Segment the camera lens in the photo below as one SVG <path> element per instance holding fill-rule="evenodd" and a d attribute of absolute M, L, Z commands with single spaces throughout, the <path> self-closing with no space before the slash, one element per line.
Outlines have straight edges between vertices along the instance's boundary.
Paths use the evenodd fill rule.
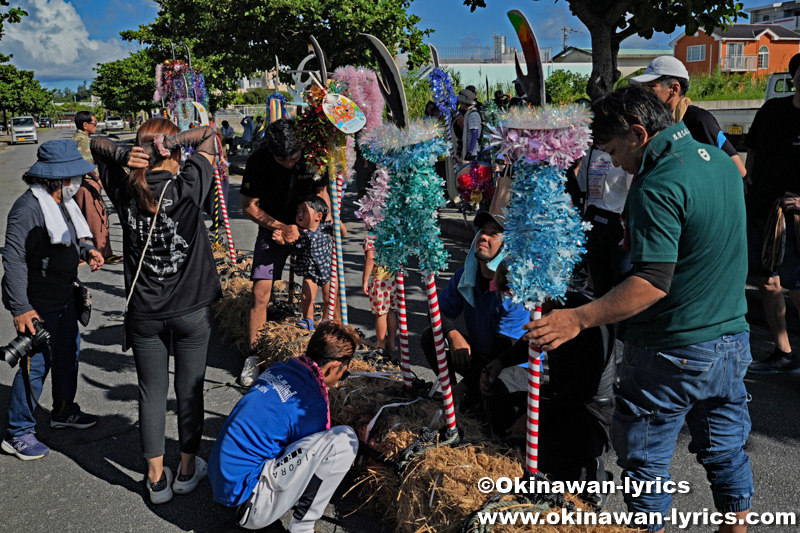
<path fill-rule="evenodd" d="M 49 342 L 50 335 L 36 318 L 33 319 L 34 331 L 34 335 L 20 334 L 15 338 L 5 347 L 0 347 L 0 355 L 10 366 L 15 367 L 21 358 L 32 355 L 41 347 Z"/>

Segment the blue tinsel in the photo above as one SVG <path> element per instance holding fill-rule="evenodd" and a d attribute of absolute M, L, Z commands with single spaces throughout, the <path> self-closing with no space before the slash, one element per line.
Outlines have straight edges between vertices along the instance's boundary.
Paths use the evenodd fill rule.
<path fill-rule="evenodd" d="M 444 117 L 446 118 L 453 114 L 457 106 L 457 98 L 449 75 L 439 67 L 436 67 L 429 76 L 429 84 L 434 98 L 434 102 Z"/>
<path fill-rule="evenodd" d="M 441 240 L 437 211 L 444 206 L 443 181 L 433 170 L 434 161 L 448 149 L 441 138 L 437 137 L 414 145 L 388 150 L 377 150 L 370 144 L 361 143 L 362 153 L 366 159 L 386 167 L 391 176 L 391 185 L 386 202 L 384 220 L 374 228 L 376 261 L 395 272 L 408 261 L 410 255 L 418 255 L 421 272 L 426 276 L 430 274 L 437 275 L 440 270 L 446 267 L 448 255 Z"/>
<path fill-rule="evenodd" d="M 554 166 L 533 164 L 520 160 L 514 166 L 514 175 L 511 199 L 507 208 L 504 247 L 508 255 L 509 274 L 508 279 L 515 303 L 523 303 L 529 308 L 550 298 L 563 299 L 573 270 L 585 251 L 584 225 L 577 209 L 571 205 L 570 197 L 564 187 L 566 180 L 563 172 Z"/>

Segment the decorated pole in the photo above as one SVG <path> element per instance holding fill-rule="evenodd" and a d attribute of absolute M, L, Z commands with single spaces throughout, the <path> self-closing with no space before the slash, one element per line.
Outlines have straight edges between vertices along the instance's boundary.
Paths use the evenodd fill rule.
<path fill-rule="evenodd" d="M 540 382 L 540 370 L 541 348 L 531 341 L 528 347 L 528 364 L 529 368 L 527 414 L 526 465 L 529 471 L 535 474 L 538 470 L 538 448 L 539 426 Z M 536 320 L 540 319 L 542 315 L 541 308 L 537 303 L 536 308 L 531 313 L 531 319 Z"/>
<path fill-rule="evenodd" d="M 343 180 L 342 173 L 338 171 L 336 181 L 335 198 L 332 198 L 335 245 L 335 254 L 337 258 L 337 274 L 339 289 L 339 296 L 340 300 L 342 321 L 345 325 L 348 324 L 348 319 L 346 297 L 346 289 L 344 279 L 344 265 L 341 232 L 341 218 L 340 218 L 342 199 Z"/>
<path fill-rule="evenodd" d="M 445 266 L 448 257 L 441 240 L 437 212 L 444 202 L 442 179 L 434 172 L 432 162 L 446 150 L 440 125 L 431 121 L 411 121 L 401 128 L 389 123 L 379 126 L 363 134 L 360 146 L 365 158 L 392 170 L 382 221 L 375 226 L 375 250 L 377 262 L 398 274 L 410 255 L 418 256 L 426 287 L 431 324 L 434 336 L 449 437 L 455 433 L 456 421 L 449 371 L 446 358 L 441 319 L 434 276 Z"/>
<path fill-rule="evenodd" d="M 426 289 L 435 347 L 439 373 L 438 374 L 441 385 L 447 427 L 452 430 L 456 428 L 456 419 L 449 371 L 447 361 L 441 316 L 439 308 L 437 291 L 435 282 L 435 278 L 433 274 L 428 274 L 426 281 Z"/>
<path fill-rule="evenodd" d="M 234 266 L 237 264 L 237 257 L 236 252 L 232 238 L 229 221 L 226 203 L 224 197 L 220 175 L 220 169 L 224 163 L 221 154 L 222 146 L 215 132 L 216 163 L 214 168 L 215 176 L 217 198 L 222 212 L 224 225 L 229 249 L 231 257 L 231 261 Z"/>
<path fill-rule="evenodd" d="M 404 286 L 404 273 L 401 267 L 397 273 L 396 282 L 396 289 L 398 305 L 398 319 L 400 339 L 401 365 L 403 376 L 404 387 L 408 389 L 412 387 L 412 380 L 409 345 L 406 306 Z"/>
<path fill-rule="evenodd" d="M 332 253 L 331 272 L 331 279 L 329 283 L 329 290 L 327 300 L 325 320 L 333 320 L 335 316 L 335 309 L 337 290 L 338 267 L 337 262 L 337 253 Z"/>
<path fill-rule="evenodd" d="M 585 240 L 583 224 L 565 189 L 564 170 L 585 152 L 590 143 L 589 123 L 590 115 L 583 106 L 572 105 L 561 108 L 515 108 L 500 115 L 500 125 L 492 129 L 492 137 L 506 161 L 513 162 L 514 176 L 510 201 L 507 207 L 504 247 L 508 255 L 508 280 L 514 303 L 524 303 L 534 320 L 541 318 L 541 301 L 564 298 L 574 265 L 580 260 Z M 529 349 L 526 467 L 534 475 L 538 470 L 539 396 L 541 350 L 531 342 Z"/>

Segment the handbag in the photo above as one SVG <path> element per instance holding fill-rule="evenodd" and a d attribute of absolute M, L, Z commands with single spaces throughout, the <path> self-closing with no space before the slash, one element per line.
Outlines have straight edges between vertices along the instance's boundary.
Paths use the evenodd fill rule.
<path fill-rule="evenodd" d="M 91 314 L 92 306 L 92 297 L 91 293 L 85 285 L 77 279 L 73 281 L 73 291 L 75 304 L 79 323 L 84 326 L 88 326 Z"/>
<path fill-rule="evenodd" d="M 130 348 L 127 337 L 127 313 L 128 305 L 132 296 L 136 283 L 140 274 L 145 254 L 149 246 L 158 215 L 160 211 L 160 207 L 166 191 L 169 185 L 176 178 L 174 177 L 166 183 L 160 195 L 147 237 L 137 266 L 137 270 L 131 284 L 130 290 L 127 296 L 123 312 L 122 351 L 125 352 Z"/>

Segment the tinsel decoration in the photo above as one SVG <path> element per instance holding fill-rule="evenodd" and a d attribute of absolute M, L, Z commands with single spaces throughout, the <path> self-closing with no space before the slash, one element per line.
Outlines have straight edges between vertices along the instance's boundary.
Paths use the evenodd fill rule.
<path fill-rule="evenodd" d="M 354 214 L 363 221 L 367 229 L 371 230 L 384 220 L 384 216 L 386 205 L 386 199 L 390 186 L 390 178 L 388 172 L 385 167 L 378 167 L 371 177 L 365 194 L 356 204 L 359 208 Z"/>
<path fill-rule="evenodd" d="M 440 127 L 434 121 L 411 121 L 402 131 L 392 124 L 384 124 L 368 131 L 361 137 L 360 147 L 365 158 L 388 169 L 392 176 L 383 222 L 377 225 L 374 232 L 376 237 L 375 243 L 376 261 L 395 273 L 406 264 L 410 255 L 418 256 L 421 270 L 424 276 L 435 276 L 446 264 L 448 255 L 441 240 L 437 211 L 444 206 L 443 181 L 433 170 L 434 161 L 447 150 Z"/>
<path fill-rule="evenodd" d="M 161 103 L 162 99 L 167 100 L 166 105 L 174 115 L 181 110 L 181 100 L 187 99 L 195 101 L 207 107 L 208 94 L 205 85 L 205 80 L 202 72 L 194 67 L 190 68 L 182 60 L 168 60 L 156 66 L 156 88 L 153 98 L 154 102 Z"/>
<path fill-rule="evenodd" d="M 514 166 L 511 197 L 507 210 L 504 246 L 507 253 L 509 266 L 508 279 L 515 303 L 523 303 L 531 310 L 534 302 L 542 302 L 549 298 L 563 298 L 573 269 L 585 251 L 584 225 L 577 208 L 572 206 L 570 197 L 565 188 L 566 179 L 563 171 L 551 165 L 543 164 L 533 164 L 521 159 Z"/>
<path fill-rule="evenodd" d="M 303 155 L 308 169 L 318 175 L 322 175 L 326 169 L 329 157 L 328 148 L 331 128 L 335 129 L 325 116 L 322 105 L 328 90 L 316 85 L 312 85 L 305 95 L 308 106 L 305 111 L 298 119 L 296 129 L 298 138 L 303 142 Z"/>
<path fill-rule="evenodd" d="M 434 102 L 444 117 L 449 120 L 449 117 L 455 112 L 457 105 L 457 98 L 449 75 L 439 67 L 435 67 L 429 76 L 429 84 L 433 94 Z"/>
<path fill-rule="evenodd" d="M 475 161 L 470 163 L 468 171 L 460 173 L 457 177 L 456 184 L 462 199 L 467 204 L 471 204 L 477 210 L 482 201 L 492 199 L 495 191 L 493 171 L 491 166 Z"/>
<path fill-rule="evenodd" d="M 550 106 L 537 108 L 531 107 L 514 107 L 499 114 L 499 125 L 490 129 L 491 146 L 497 146 L 506 161 L 516 161 L 524 158 L 528 163 L 548 163 L 564 170 L 574 161 L 583 156 L 591 141 L 591 135 L 589 127 L 591 116 L 587 108 L 581 105 L 570 105 L 561 107 Z"/>
<path fill-rule="evenodd" d="M 383 119 L 384 102 L 375 72 L 363 67 L 346 66 L 338 68 L 332 73 L 332 78 L 339 83 L 340 93 L 354 101 L 365 114 L 367 122 L 361 131 L 365 132 L 381 123 Z"/>
<path fill-rule="evenodd" d="M 266 104 L 267 112 L 268 110 L 267 124 L 270 124 L 280 118 L 289 116 L 286 107 L 286 98 L 283 94 L 275 93 L 268 96 Z M 272 112 L 273 106 L 272 102 L 276 100 L 276 107 L 279 106 L 280 111 L 275 113 Z M 272 116 L 274 115 L 281 115 L 279 116 Z M 278 111 L 277 107 L 275 111 Z"/>

